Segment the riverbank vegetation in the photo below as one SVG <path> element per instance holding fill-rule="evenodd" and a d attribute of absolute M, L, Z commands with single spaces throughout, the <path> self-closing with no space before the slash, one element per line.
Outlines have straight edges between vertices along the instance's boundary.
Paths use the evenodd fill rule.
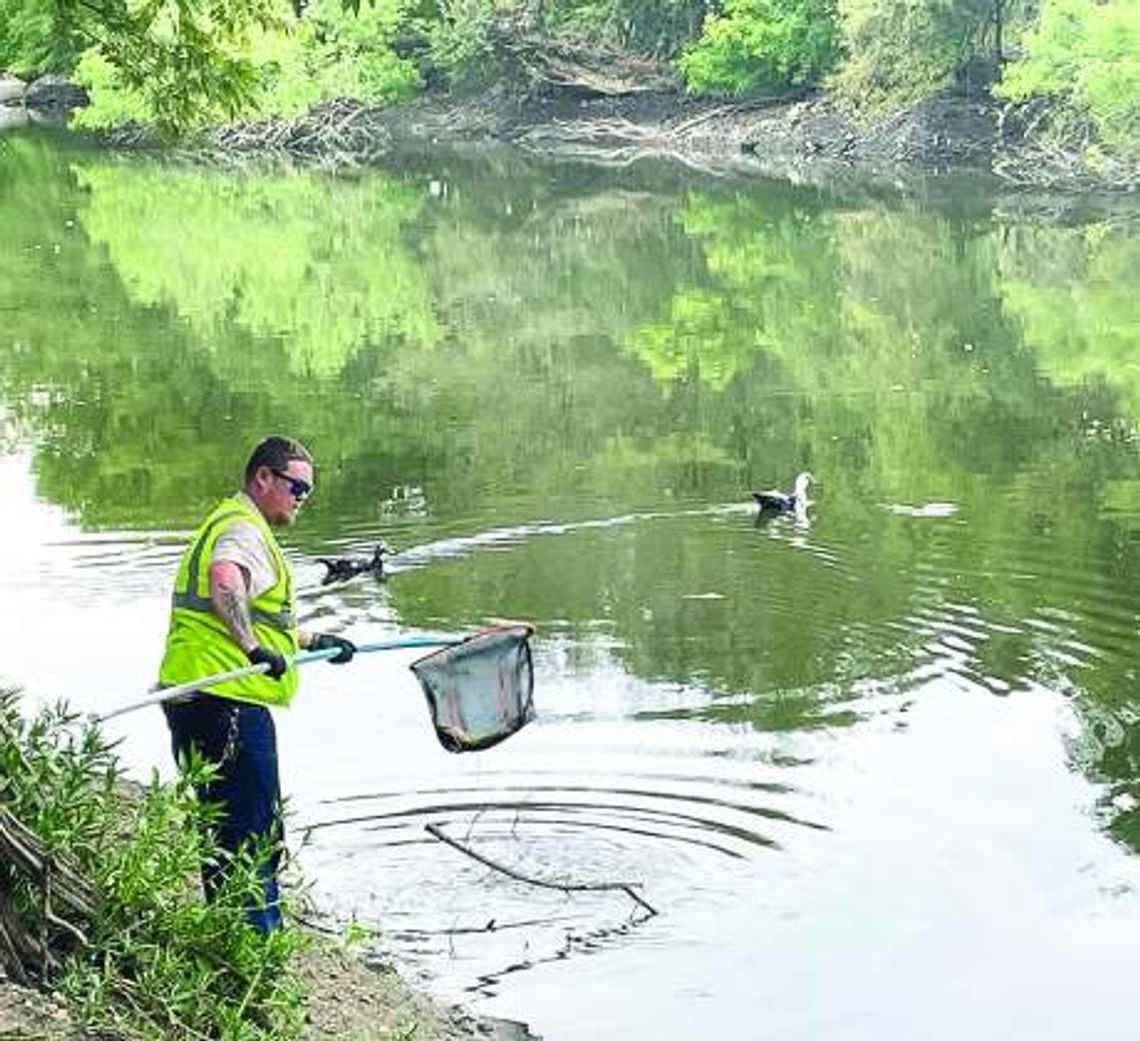
<path fill-rule="evenodd" d="M 168 135 L 247 116 L 289 118 L 334 99 L 352 98 L 368 105 L 384 105 L 429 90 L 463 91 L 496 82 L 598 94 L 618 94 L 669 88 L 695 95 L 780 98 L 822 89 L 853 111 L 882 112 L 951 91 L 1031 107 L 1026 118 L 1035 130 L 1085 152 L 1140 158 L 1140 0 L 912 0 L 504 0 L 58 0 L 0 0 L 0 66 L 25 76 L 53 72 L 75 76 L 88 87 L 93 102 L 76 120 L 91 127 L 137 121 L 156 125 Z"/>
<path fill-rule="evenodd" d="M 306 941 L 302 931 L 289 927 L 263 939 L 244 922 L 243 902 L 259 887 L 252 857 L 238 866 L 218 900 L 206 905 L 195 892 L 201 858 L 214 856 L 207 825 L 215 808 L 192 798 L 190 776 L 202 777 L 208 766 L 198 762 L 185 777 L 169 785 L 155 779 L 141 788 L 126 783 L 113 751 L 96 727 L 58 705 L 25 716 L 17 693 L 0 692 L 0 833 L 5 853 L 0 859 L 0 965 L 9 980 L 43 985 L 66 997 L 74 1019 L 105 1036 L 119 1038 L 206 1037 L 243 1039 L 300 1037 L 304 1021 L 304 992 L 291 965 Z"/>
<path fill-rule="evenodd" d="M 114 751 L 96 727 L 60 705 L 30 711 L 17 692 L 0 690 L 0 1036 L 48 1041 L 98 1036 L 103 1041 L 158 1041 L 170 1038 L 212 1038 L 218 1041 L 322 1041 L 349 1036 L 368 1041 L 414 1036 L 425 1041 L 453 1041 L 474 1035 L 467 1017 L 412 992 L 395 972 L 375 972 L 343 944 L 299 925 L 300 889 L 290 897 L 291 924 L 265 939 L 246 924 L 243 907 L 250 895 L 260 893 L 255 854 L 238 863 L 218 898 L 207 905 L 200 897 L 197 880 L 201 858 L 216 856 L 207 827 L 215 808 L 194 800 L 191 780 L 204 778 L 210 767 L 197 762 L 175 783 L 127 783 Z"/>

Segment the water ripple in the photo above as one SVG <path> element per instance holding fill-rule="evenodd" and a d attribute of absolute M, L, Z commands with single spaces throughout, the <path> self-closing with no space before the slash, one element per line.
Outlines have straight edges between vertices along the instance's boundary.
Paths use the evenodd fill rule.
<path fill-rule="evenodd" d="M 570 827 L 577 831 L 610 830 L 653 840 L 688 843 L 738 858 L 746 854 L 733 843 L 778 850 L 780 841 L 756 829 L 757 821 L 825 830 L 827 826 L 770 806 L 683 791 L 667 792 L 644 787 L 604 787 L 576 784 L 529 784 L 515 795 L 501 788 L 488 792 L 470 789 L 423 789 L 407 793 L 358 794 L 329 802 L 397 801 L 411 803 L 394 809 L 316 821 L 304 827 L 310 832 L 353 825 L 367 832 L 418 830 L 427 820 L 435 823 L 454 822 L 458 813 L 478 820 L 481 836 L 485 829 L 506 827 L 513 835 L 525 828 L 530 841 L 553 829 Z M 394 841 L 410 841 L 404 834 Z M 456 796 L 441 802 L 438 796 Z"/>

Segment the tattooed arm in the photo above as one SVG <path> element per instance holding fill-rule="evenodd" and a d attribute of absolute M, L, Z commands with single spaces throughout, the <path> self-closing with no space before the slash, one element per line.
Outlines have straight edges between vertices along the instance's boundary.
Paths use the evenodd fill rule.
<path fill-rule="evenodd" d="M 235 642 L 247 653 L 258 644 L 253 628 L 249 606 L 249 579 L 245 569 L 232 561 L 222 560 L 212 564 L 210 568 L 210 596 L 214 611 L 226 626 Z"/>

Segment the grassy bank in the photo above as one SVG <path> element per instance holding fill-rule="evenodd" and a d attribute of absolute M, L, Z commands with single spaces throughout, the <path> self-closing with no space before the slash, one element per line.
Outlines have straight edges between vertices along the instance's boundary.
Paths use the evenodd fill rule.
<path fill-rule="evenodd" d="M 0 966 L 5 977 L 0 995 L 0 1037 L 151 1039 L 209 1038 L 221 1041 L 287 1041 L 328 1037 L 445 1039 L 471 1036 L 471 1023 L 410 992 L 394 972 L 375 973 L 338 944 L 295 925 L 297 897 L 284 908 L 291 925 L 264 939 L 246 924 L 243 907 L 249 895 L 259 892 L 256 851 L 236 866 L 219 898 L 207 905 L 199 896 L 197 879 L 202 859 L 219 856 L 208 835 L 214 808 L 195 801 L 191 783 L 207 777 L 212 767 L 199 761 L 176 783 L 129 784 L 113 751 L 96 727 L 60 705 L 25 714 L 17 692 L 0 691 Z"/>

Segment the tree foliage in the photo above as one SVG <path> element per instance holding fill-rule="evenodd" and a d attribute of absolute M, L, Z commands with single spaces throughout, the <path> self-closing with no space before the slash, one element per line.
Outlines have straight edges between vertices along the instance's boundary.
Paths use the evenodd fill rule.
<path fill-rule="evenodd" d="M 266 40 L 264 64 L 268 73 L 259 109 L 263 112 L 289 114 L 299 113 L 322 101 L 347 96 L 369 104 L 388 102 L 409 95 L 419 86 L 419 75 L 413 63 L 397 55 L 390 46 L 408 19 L 413 0 L 374 0 L 353 14 L 341 0 L 314 0 L 304 8 L 304 14 L 290 37 L 277 32 Z M 291 48 L 292 61 L 278 60 L 275 51 Z"/>
<path fill-rule="evenodd" d="M 499 59 L 493 37 L 499 6 L 495 0 L 452 0 L 441 5 L 437 18 L 430 20 L 428 31 L 432 60 L 452 85 L 463 87 L 483 82 L 499 71 Z"/>
<path fill-rule="evenodd" d="M 690 91 L 741 94 L 759 88 L 780 88 L 815 83 L 833 65 L 838 53 L 838 30 L 835 0 L 727 0 L 723 13 L 709 15 L 699 40 L 685 52 L 678 63 Z"/>
<path fill-rule="evenodd" d="M 665 57 L 674 56 L 698 35 L 707 11 L 711 5 L 704 0 L 560 0 L 543 13 L 544 24 L 551 28 L 579 34 L 588 39 L 595 38 L 620 46 Z"/>
<path fill-rule="evenodd" d="M 64 7 L 73 11 L 81 34 L 88 38 L 107 66 L 115 86 L 138 95 L 145 109 L 161 132 L 173 134 L 203 122 L 233 118 L 250 109 L 259 81 L 259 71 L 248 50 L 252 34 L 282 25 L 282 12 L 277 0 L 101 0 L 91 7 L 80 0 L 64 0 Z"/>
<path fill-rule="evenodd" d="M 1039 19 L 1022 39 L 1024 55 L 1009 68 L 1003 87 L 1005 96 L 1019 100 L 1045 95 L 1061 102 L 1075 118 L 1090 120 L 1105 144 L 1127 150 L 1140 150 L 1140 0 L 1043 0 Z"/>
<path fill-rule="evenodd" d="M 291 0 L 3 0 L 0 4 L 0 67 L 32 74 L 47 72 L 75 73 L 93 96 L 93 107 L 79 118 L 81 124 L 100 126 L 131 120 L 153 123 L 164 135 L 175 136 L 195 127 L 256 113 L 292 115 L 330 97 L 352 96 L 366 102 L 379 102 L 405 95 L 416 88 L 419 76 L 413 64 L 396 56 L 389 45 L 403 23 L 408 5 L 402 0 L 373 0 L 354 12 L 345 0 L 313 0 L 298 19 Z"/>
<path fill-rule="evenodd" d="M 974 57 L 993 56 L 995 17 L 1002 0 L 838 0 L 846 58 L 835 79 L 842 92 L 855 103 L 873 106 L 914 101 L 951 86 L 956 72 Z"/>
<path fill-rule="evenodd" d="M 73 10 L 65 3 L 54 3 L 47 0 L 1 0 L 0 5 L 0 67 L 21 75 L 32 76 L 42 72 L 70 69 L 87 43 L 76 23 Z"/>

